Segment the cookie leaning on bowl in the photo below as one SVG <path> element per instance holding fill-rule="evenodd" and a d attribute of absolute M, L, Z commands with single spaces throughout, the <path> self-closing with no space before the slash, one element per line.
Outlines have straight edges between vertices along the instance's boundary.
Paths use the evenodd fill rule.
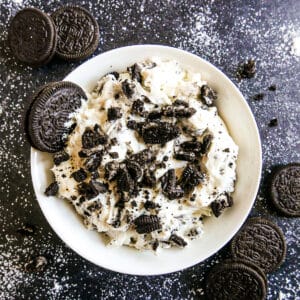
<path fill-rule="evenodd" d="M 88 100 L 84 91 L 77 85 L 71 82 L 61 81 L 63 82 L 54 82 L 46 85 L 39 89 L 33 96 L 33 101 L 27 113 L 26 130 L 29 137 L 29 141 L 33 147 L 41 151 L 53 153 L 62 150 L 68 135 L 72 130 L 76 124 L 65 125 L 71 120 L 71 114 L 81 107 L 82 101 Z"/>

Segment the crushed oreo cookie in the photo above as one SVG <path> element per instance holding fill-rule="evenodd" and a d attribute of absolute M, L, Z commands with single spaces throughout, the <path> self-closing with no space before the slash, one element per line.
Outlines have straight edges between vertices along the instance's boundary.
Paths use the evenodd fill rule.
<path fill-rule="evenodd" d="M 220 195 L 216 200 L 211 203 L 211 207 L 213 214 L 217 217 L 219 217 L 225 208 L 233 206 L 233 200 L 231 196 L 227 193 Z"/>
<path fill-rule="evenodd" d="M 256 73 L 256 62 L 252 59 L 248 59 L 247 61 L 239 65 L 237 73 L 238 79 L 249 79 L 254 77 Z"/>
<path fill-rule="evenodd" d="M 173 105 L 178 106 L 190 107 L 189 106 L 189 104 L 185 101 L 177 99 L 177 101 L 176 99 L 173 103 Z"/>
<path fill-rule="evenodd" d="M 135 84 L 126 79 L 122 83 L 122 90 L 124 94 L 127 98 L 131 98 L 134 93 L 135 85 Z"/>
<path fill-rule="evenodd" d="M 156 202 L 150 201 L 149 200 L 144 203 L 144 207 L 146 210 L 153 209 L 154 209 L 158 206 L 154 203 Z"/>
<path fill-rule="evenodd" d="M 82 136 L 82 147 L 85 149 L 90 149 L 95 147 L 101 144 L 102 145 L 107 143 L 107 137 L 102 131 L 99 125 L 97 124 L 96 124 L 93 129 L 89 128 L 86 128 Z"/>
<path fill-rule="evenodd" d="M 184 151 L 191 152 L 195 153 L 196 155 L 202 152 L 202 146 L 201 142 L 197 141 L 187 141 L 180 144 L 180 149 L 181 147 Z"/>
<path fill-rule="evenodd" d="M 93 172 L 97 170 L 99 167 L 101 163 L 103 154 L 103 151 L 99 150 L 100 151 L 96 151 L 90 154 L 85 161 L 84 166 L 85 164 L 85 168 L 90 172 Z"/>
<path fill-rule="evenodd" d="M 161 185 L 163 193 L 171 200 L 177 199 L 182 197 L 184 195 L 184 191 L 183 190 L 177 183 L 177 181 L 174 169 L 169 169 L 161 178 Z"/>
<path fill-rule="evenodd" d="M 98 195 L 100 193 L 106 193 L 108 191 L 108 187 L 107 184 L 105 184 L 101 182 L 95 180 L 91 180 L 90 183 L 89 183 L 94 193 L 94 194 Z"/>
<path fill-rule="evenodd" d="M 171 234 L 171 235 L 169 239 L 171 242 L 177 246 L 181 247 L 185 247 L 187 244 L 187 242 L 181 237 L 175 234 Z"/>
<path fill-rule="evenodd" d="M 36 227 L 35 226 L 31 224 L 25 223 L 26 224 L 22 225 L 23 226 L 16 231 L 23 236 L 30 236 L 34 234 L 36 230 Z"/>
<path fill-rule="evenodd" d="M 102 183 L 95 180 L 91 180 L 89 183 L 85 182 L 80 183 L 77 188 L 78 188 L 78 192 L 84 197 L 89 200 L 94 198 L 100 194 L 100 193 L 104 193 L 108 191 L 107 185 Z"/>
<path fill-rule="evenodd" d="M 138 123 L 134 120 L 129 120 L 127 123 L 127 128 L 134 130 L 137 130 L 138 128 Z"/>
<path fill-rule="evenodd" d="M 126 166 L 127 165 L 123 165 L 119 167 L 117 174 L 117 187 L 119 191 L 124 192 L 133 192 L 135 185 L 135 183 L 128 170 Z"/>
<path fill-rule="evenodd" d="M 274 84 L 273 84 L 267 88 L 269 89 L 267 90 L 272 91 L 276 91 L 277 90 L 277 86 Z"/>
<path fill-rule="evenodd" d="M 193 108 L 183 106 L 179 106 L 167 105 L 163 107 L 162 107 L 161 111 L 162 115 L 166 117 L 185 118 L 189 118 L 194 114 L 196 113 L 196 110 Z"/>
<path fill-rule="evenodd" d="M 151 111 L 148 115 L 147 118 L 150 120 L 157 120 L 161 119 L 162 115 L 162 112 L 158 110 L 153 110 L 155 111 Z"/>
<path fill-rule="evenodd" d="M 115 77 L 116 80 L 120 79 L 119 78 L 119 73 L 115 71 L 112 71 L 114 72 L 110 72 L 110 73 L 106 75 L 111 75 Z"/>
<path fill-rule="evenodd" d="M 120 119 L 122 117 L 121 108 L 119 107 L 112 107 L 108 109 L 107 114 L 108 121 L 112 121 L 118 119 Z"/>
<path fill-rule="evenodd" d="M 118 152 L 109 152 L 110 157 L 114 159 L 117 159 L 119 156 Z"/>
<path fill-rule="evenodd" d="M 28 260 L 24 267 L 26 272 L 38 272 L 43 271 L 48 263 L 47 259 L 43 256 L 35 256 L 37 257 L 33 257 Z"/>
<path fill-rule="evenodd" d="M 278 124 L 278 119 L 276 118 L 272 119 L 271 119 L 268 125 L 270 127 L 276 127 Z"/>
<path fill-rule="evenodd" d="M 84 169 L 80 168 L 80 169 L 72 173 L 71 176 L 72 177 L 78 182 L 82 182 L 83 181 L 87 178 L 87 174 Z"/>
<path fill-rule="evenodd" d="M 55 153 L 53 159 L 55 165 L 57 166 L 61 164 L 63 162 L 69 160 L 70 156 L 70 155 L 63 150 L 62 151 Z"/>
<path fill-rule="evenodd" d="M 183 171 L 180 181 L 180 185 L 183 189 L 186 192 L 190 192 L 199 184 L 204 181 L 205 176 L 198 167 L 192 164 L 188 164 Z"/>
<path fill-rule="evenodd" d="M 155 159 L 155 153 L 149 149 L 145 149 L 137 153 L 133 154 L 130 156 L 130 160 L 136 161 L 137 163 L 141 165 L 145 165 L 154 161 Z"/>
<path fill-rule="evenodd" d="M 136 80 L 137 82 L 142 83 L 141 68 L 136 62 L 133 66 L 129 67 L 128 68 L 128 72 L 130 73 L 132 80 Z"/>
<path fill-rule="evenodd" d="M 180 132 L 179 128 L 177 126 L 167 122 L 152 122 L 148 123 L 144 123 L 139 131 L 143 139 L 146 144 L 163 144 L 176 138 L 179 136 Z"/>
<path fill-rule="evenodd" d="M 140 234 L 143 234 L 152 232 L 157 230 L 161 228 L 161 225 L 158 216 L 154 215 L 149 215 L 151 216 L 146 215 L 142 215 L 135 219 L 133 222 L 135 226 L 136 231 Z"/>
<path fill-rule="evenodd" d="M 139 163 L 133 160 L 127 160 L 125 161 L 126 167 L 129 173 L 132 178 L 133 179 L 137 182 L 138 182 L 142 179 L 143 175 L 143 171 Z"/>
<path fill-rule="evenodd" d="M 175 159 L 180 160 L 192 162 L 195 161 L 196 157 L 195 153 L 193 152 L 179 151 L 175 153 L 174 156 Z"/>
<path fill-rule="evenodd" d="M 254 100 L 259 101 L 264 99 L 265 94 L 263 93 L 259 93 L 253 96 L 253 98 Z"/>
<path fill-rule="evenodd" d="M 156 181 L 155 172 L 151 170 L 147 169 L 143 171 L 144 172 L 142 180 L 142 186 L 145 187 L 154 188 L 156 185 Z"/>
<path fill-rule="evenodd" d="M 57 182 L 55 181 L 52 183 L 46 188 L 45 193 L 46 196 L 53 196 L 57 195 L 59 188 L 59 186 Z"/>
<path fill-rule="evenodd" d="M 134 101 L 132 105 L 131 111 L 134 115 L 135 114 L 143 116 L 144 110 L 144 102 L 139 99 L 138 99 Z"/>
<path fill-rule="evenodd" d="M 217 100 L 217 95 L 215 91 L 207 85 L 203 85 L 200 90 L 200 98 L 203 104 L 206 104 L 208 106 L 212 106 L 215 100 Z"/>
<path fill-rule="evenodd" d="M 201 146 L 201 154 L 203 155 L 207 154 L 210 148 L 213 138 L 214 137 L 210 134 L 206 134 L 208 135 L 205 135 L 202 141 Z"/>
<path fill-rule="evenodd" d="M 105 166 L 105 178 L 109 181 L 115 180 L 116 176 L 117 178 L 119 167 L 119 163 L 115 161 L 110 161 L 112 162 L 108 162 Z"/>

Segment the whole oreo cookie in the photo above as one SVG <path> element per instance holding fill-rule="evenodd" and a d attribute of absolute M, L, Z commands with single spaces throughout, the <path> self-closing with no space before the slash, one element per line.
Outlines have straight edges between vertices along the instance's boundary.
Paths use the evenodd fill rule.
<path fill-rule="evenodd" d="M 47 85 L 34 96 L 34 101 L 28 113 L 28 129 L 29 139 L 33 147 L 34 147 L 41 151 L 50 152 L 56 152 L 62 150 L 68 135 L 70 131 L 70 127 L 66 127 L 66 122 L 68 122 L 70 118 L 70 114 L 80 107 L 82 99 L 87 99 L 85 92 L 80 87 L 73 83 L 63 81 L 52 83 Z"/>
<path fill-rule="evenodd" d="M 215 300 L 244 300 L 248 299 L 255 300 L 262 300 L 266 298 L 267 290 L 266 279 L 262 272 L 253 267 L 252 265 L 243 263 L 240 261 L 231 261 L 215 266 L 208 275 L 205 282 L 205 293 L 206 299 Z"/>
<path fill-rule="evenodd" d="M 231 251 L 234 258 L 245 259 L 259 266 L 266 273 L 270 272 L 278 268 L 284 261 L 286 253 L 286 245 L 284 236 L 280 228 L 275 224 L 269 220 L 258 217 L 249 219 L 245 225 L 234 238 L 231 243 Z"/>
<path fill-rule="evenodd" d="M 77 61 L 88 57 L 96 50 L 99 43 L 99 27 L 97 22 L 93 16 L 85 9 L 79 6 L 69 5 L 71 6 L 64 6 L 55 11 L 51 16 L 55 24 L 57 32 L 57 43 L 56 54 L 61 58 L 70 61 Z"/>
<path fill-rule="evenodd" d="M 287 216 L 294 217 L 300 217 L 300 163 L 293 163 L 279 168 L 274 172 L 270 188 L 271 190 L 271 198 L 274 205 L 280 212 Z"/>
<path fill-rule="evenodd" d="M 9 30 L 8 35 L 9 44 L 12 51 L 18 60 L 29 65 L 37 67 L 48 63 L 54 55 L 56 46 L 56 31 L 55 26 L 51 18 L 46 14 L 40 10 L 35 8 L 25 8 L 18 12 L 12 20 Z"/>
<path fill-rule="evenodd" d="M 253 269 L 261 276 L 264 281 L 266 287 L 267 289 L 268 284 L 266 275 L 262 269 L 258 266 L 250 261 L 245 259 L 241 259 L 231 258 L 233 259 L 228 259 L 223 261 L 222 264 L 227 264 L 229 265 L 233 263 L 243 264 Z"/>

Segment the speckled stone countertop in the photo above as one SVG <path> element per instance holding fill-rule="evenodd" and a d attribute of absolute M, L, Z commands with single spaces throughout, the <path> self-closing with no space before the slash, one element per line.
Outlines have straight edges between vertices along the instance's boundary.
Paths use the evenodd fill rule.
<path fill-rule="evenodd" d="M 280 217 L 269 204 L 266 181 L 274 165 L 300 161 L 300 14 L 300 0 L 249 1 L 237 0 L 204 1 L 186 0 L 130 0 L 94 0 L 89 1 L 71 1 L 90 9 L 100 25 L 101 40 L 95 55 L 117 47 L 134 44 L 151 43 L 169 45 L 189 51 L 209 61 L 219 68 L 238 86 L 248 102 L 255 116 L 261 135 L 263 150 L 263 170 L 261 187 L 251 214 L 265 216 L 273 220 L 283 229 L 288 246 L 286 260 L 279 270 L 268 275 L 268 299 L 300 299 L 300 244 L 300 219 Z M 21 65 L 12 57 L 6 43 L 8 23 L 13 15 L 22 7 L 35 6 L 49 13 L 66 1 L 16 0 L 1 0 L 0 6 L 0 179 L 0 299 L 205 299 L 203 288 L 203 279 L 211 266 L 229 257 L 228 246 L 204 262 L 186 270 L 162 276 L 142 277 L 125 275 L 107 271 L 84 260 L 67 247 L 54 233 L 43 216 L 34 195 L 30 176 L 29 153 L 30 147 L 25 141 L 22 121 L 24 109 L 28 104 L 28 97 L 39 86 L 47 82 L 61 79 L 81 63 L 68 63 L 55 59 L 46 67 L 35 69 Z M 254 79 L 237 80 L 236 71 L 238 64 L 247 58 L 254 58 L 257 63 L 257 73 Z M 37 273 L 24 273 L 24 265 L 29 258 L 36 255 L 43 255 L 49 260 L 45 270 Z M 35 231 L 32 235 L 24 237 L 17 231 L 25 222 L 35 225 Z M 259 93 L 265 93 L 263 100 L 254 100 L 253 96 Z M 276 127 L 267 126 L 274 117 L 279 121 Z M 273 84 L 277 86 L 276 92 L 267 89 Z"/>

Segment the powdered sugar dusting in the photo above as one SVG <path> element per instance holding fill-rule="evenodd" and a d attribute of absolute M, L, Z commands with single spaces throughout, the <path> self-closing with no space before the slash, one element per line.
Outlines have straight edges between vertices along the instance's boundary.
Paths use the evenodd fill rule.
<path fill-rule="evenodd" d="M 146 1 L 105 0 L 81 1 L 75 1 L 93 12 L 100 26 L 100 44 L 96 54 L 118 47 L 133 44 L 150 43 L 165 44 L 184 49 L 205 58 L 226 73 L 240 89 L 248 102 L 256 118 L 262 139 L 263 153 L 263 183 L 275 164 L 300 161 L 300 113 L 299 96 L 300 87 L 299 72 L 299 17 L 300 1 L 282 1 L 225 1 L 150 0 Z M 24 138 L 22 121 L 24 108 L 28 106 L 28 98 L 36 87 L 53 80 L 61 79 L 80 63 L 65 63 L 55 59 L 46 67 L 34 70 L 15 61 L 6 45 L 8 21 L 20 8 L 34 6 L 50 12 L 60 5 L 70 1 L 5 0 L 0 2 L 0 151 L 0 199 L 0 299 L 28 299 L 28 295 L 35 299 L 205 299 L 203 281 L 209 268 L 229 256 L 226 248 L 213 257 L 198 265 L 183 271 L 163 276 L 145 277 L 129 276 L 110 272 L 97 267 L 82 259 L 67 247 L 52 233 L 35 200 L 30 178 L 29 159 L 29 147 Z M 285 232 L 288 247 L 287 260 L 279 270 L 269 275 L 268 299 L 299 299 L 299 262 L 296 257 L 299 252 L 299 219 L 280 218 L 271 207 L 263 184 L 261 188 L 252 214 L 272 217 Z M 238 82 L 235 74 L 238 63 L 250 57 L 257 61 L 257 73 L 255 78 Z M 44 255 L 49 262 L 44 271 L 37 273 L 26 273 L 23 268 L 28 258 L 35 255 Z M 24 238 L 15 231 L 27 222 L 37 225 L 37 232 L 32 236 Z M 268 123 L 273 118 L 278 118 L 278 126 L 269 128 Z M 254 94 L 265 93 L 264 99 L 260 101 L 253 100 Z M 269 91 L 268 86 L 276 83 L 277 91 Z"/>

